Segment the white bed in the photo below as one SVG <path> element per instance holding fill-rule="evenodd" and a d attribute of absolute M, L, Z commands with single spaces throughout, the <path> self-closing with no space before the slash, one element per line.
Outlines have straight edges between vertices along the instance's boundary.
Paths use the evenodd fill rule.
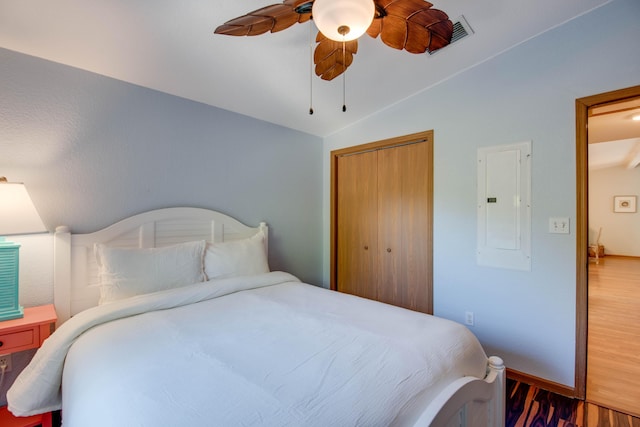
<path fill-rule="evenodd" d="M 265 272 L 262 263 L 253 261 L 255 247 L 267 248 L 268 226 L 248 227 L 220 212 L 191 208 L 170 208 L 139 214 L 92 234 L 72 235 L 66 227 L 58 227 L 55 237 L 55 303 L 59 321 L 58 330 L 47 340 L 7 394 L 9 409 L 20 416 L 62 408 L 63 426 L 163 425 L 386 426 L 504 426 L 504 367 L 499 357 L 487 358 L 479 343 L 466 327 L 450 321 L 305 284 L 286 272 Z M 197 250 L 200 239 L 209 242 L 204 253 L 205 278 L 144 292 L 138 295 L 118 294 L 101 291 L 108 264 L 119 258 L 115 280 L 124 280 L 120 269 L 134 268 L 137 261 L 177 247 Z M 230 249 L 243 260 L 253 257 L 231 273 L 224 269 L 233 264 L 227 257 Z M 162 280 L 167 261 L 144 267 Z M 94 247 L 102 257 L 100 275 Z M 106 303 L 98 306 L 101 294 Z M 161 248 L 148 251 L 133 248 Z"/>

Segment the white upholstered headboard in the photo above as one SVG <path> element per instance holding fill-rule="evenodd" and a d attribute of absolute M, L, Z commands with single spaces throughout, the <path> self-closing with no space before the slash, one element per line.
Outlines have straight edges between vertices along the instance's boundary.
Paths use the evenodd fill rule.
<path fill-rule="evenodd" d="M 130 248 L 146 248 L 161 247 L 184 242 L 204 239 L 209 242 L 222 242 L 250 237 L 260 230 L 264 230 L 266 246 L 268 239 L 268 228 L 264 222 L 255 228 L 246 226 L 237 220 L 219 212 L 197 208 L 180 207 L 155 210 L 143 213 L 127 218 L 99 231 L 87 234 L 71 234 L 69 228 L 64 226 L 57 227 L 54 237 L 54 301 L 59 325 L 79 312 L 97 305 L 100 296 L 98 270 L 94 254 L 94 243 L 102 243 L 112 246 Z"/>

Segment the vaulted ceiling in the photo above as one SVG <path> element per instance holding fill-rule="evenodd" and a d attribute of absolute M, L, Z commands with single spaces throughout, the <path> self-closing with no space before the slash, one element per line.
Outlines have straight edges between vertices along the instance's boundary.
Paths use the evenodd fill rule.
<path fill-rule="evenodd" d="M 424 54 L 416 55 L 393 49 L 366 35 L 359 39 L 359 49 L 346 75 L 346 112 L 342 112 L 343 82 L 340 77 L 327 83 L 311 74 L 310 33 L 316 34 L 312 23 L 297 24 L 285 31 L 253 37 L 232 37 L 212 34 L 215 28 L 225 21 L 279 1 L 271 0 L 180 0 L 91 0 L 0 0 L 0 47 L 53 61 L 225 109 L 315 135 L 325 136 L 428 88 L 529 39 L 606 3 L 611 0 L 439 0 L 433 7 L 445 11 L 454 22 L 464 16 L 474 33 L 432 55 Z M 315 114 L 308 114 L 311 97 Z"/>

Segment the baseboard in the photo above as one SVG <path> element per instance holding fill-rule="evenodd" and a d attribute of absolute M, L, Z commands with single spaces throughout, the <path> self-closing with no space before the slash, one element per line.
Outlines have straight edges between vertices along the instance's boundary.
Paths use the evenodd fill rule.
<path fill-rule="evenodd" d="M 510 379 L 528 384 L 554 393 L 573 398 L 576 398 L 576 392 L 575 388 L 561 384 L 512 369 L 506 368 L 506 375 L 509 380 Z"/>
<path fill-rule="evenodd" d="M 640 258 L 640 256 L 630 255 L 619 255 L 608 253 L 607 253 L 602 257 L 604 258 L 608 257 L 625 258 L 632 259 L 636 259 Z"/>

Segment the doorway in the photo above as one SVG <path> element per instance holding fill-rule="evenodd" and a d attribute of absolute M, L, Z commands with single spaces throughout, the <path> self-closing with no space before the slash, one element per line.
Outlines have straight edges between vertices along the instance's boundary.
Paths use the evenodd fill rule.
<path fill-rule="evenodd" d="M 589 322 L 589 244 L 595 242 L 590 242 L 589 233 L 589 191 L 588 144 L 589 136 L 588 132 L 589 114 L 596 109 L 640 97 L 640 85 L 629 88 L 600 94 L 576 100 L 576 136 L 577 186 L 577 227 L 576 248 L 577 252 L 576 276 L 577 280 L 576 297 L 576 367 L 575 392 L 576 396 L 583 399 L 587 397 L 587 357 Z M 597 240 L 593 236 L 591 240 Z"/>

